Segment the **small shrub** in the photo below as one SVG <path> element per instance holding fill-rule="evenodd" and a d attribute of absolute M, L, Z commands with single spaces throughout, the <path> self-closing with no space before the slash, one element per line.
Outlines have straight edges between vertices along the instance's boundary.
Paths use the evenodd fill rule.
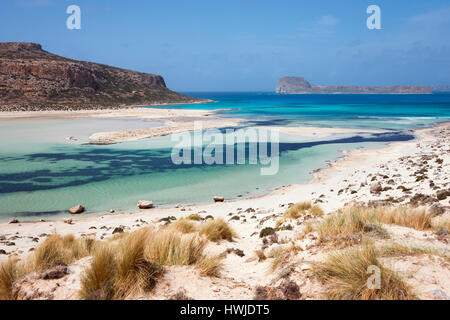
<path fill-rule="evenodd" d="M 192 214 L 188 216 L 187 219 L 190 220 L 197 221 L 201 221 L 202 219 L 202 217 L 198 214 Z"/>
<path fill-rule="evenodd" d="M 309 202 L 303 202 L 297 203 L 289 207 L 283 215 L 284 218 L 289 219 L 296 219 L 303 215 L 307 210 L 311 209 L 311 202 L 307 201 Z"/>
<path fill-rule="evenodd" d="M 263 228 L 260 232 L 259 237 L 261 238 L 271 235 L 275 234 L 276 231 L 277 230 L 271 227 L 265 227 L 267 228 Z"/>
<path fill-rule="evenodd" d="M 222 219 L 220 218 L 215 220 L 209 221 L 204 224 L 200 228 L 200 234 L 205 236 L 211 241 L 218 242 L 216 241 L 225 240 L 232 241 L 233 236 L 234 232 L 230 226 Z"/>
<path fill-rule="evenodd" d="M 324 212 L 319 206 L 315 205 L 316 206 L 312 206 L 309 211 L 310 211 L 311 215 L 315 216 L 316 217 L 320 217 L 324 215 Z"/>

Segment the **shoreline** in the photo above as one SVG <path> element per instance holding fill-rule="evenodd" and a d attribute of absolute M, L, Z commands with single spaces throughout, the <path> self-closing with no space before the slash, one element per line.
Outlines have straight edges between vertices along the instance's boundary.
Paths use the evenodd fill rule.
<path fill-rule="evenodd" d="M 442 129 L 450 131 L 450 122 L 426 128 L 417 129 L 413 132 L 417 138 L 407 142 L 393 142 L 382 148 L 351 150 L 335 161 L 330 163 L 328 167 L 321 168 L 314 172 L 312 179 L 307 184 L 295 184 L 279 187 L 264 195 L 227 201 L 223 203 L 212 203 L 195 204 L 165 208 L 157 207 L 147 210 L 137 210 L 127 213 L 95 215 L 94 216 L 72 215 L 68 213 L 66 217 L 61 217 L 43 222 L 37 221 L 24 221 L 17 224 L 11 224 L 7 222 L 0 222 L 0 234 L 13 234 L 17 232 L 34 237 L 40 234 L 56 232 L 62 234 L 74 233 L 80 235 L 93 233 L 89 231 L 92 226 L 105 225 L 125 225 L 132 230 L 136 219 L 144 219 L 149 222 L 156 223 L 162 218 L 169 216 L 181 217 L 198 212 L 207 212 L 219 217 L 226 217 L 227 213 L 242 208 L 253 208 L 265 212 L 274 212 L 281 209 L 289 203 L 309 200 L 320 205 L 327 214 L 333 212 L 350 202 L 361 201 L 380 200 L 375 196 L 371 195 L 366 186 L 367 192 L 356 195 L 346 192 L 336 195 L 337 189 L 346 184 L 348 179 L 356 173 L 376 170 L 383 164 L 413 153 L 417 144 L 426 143 L 435 139 L 432 132 Z M 22 254 L 37 243 L 28 243 L 27 245 L 21 244 L 17 248 Z M 63 222 L 68 219 L 74 220 L 72 225 Z M 4 260 L 5 255 L 0 255 L 0 260 Z M 96 236 L 101 236 L 97 232 Z"/>

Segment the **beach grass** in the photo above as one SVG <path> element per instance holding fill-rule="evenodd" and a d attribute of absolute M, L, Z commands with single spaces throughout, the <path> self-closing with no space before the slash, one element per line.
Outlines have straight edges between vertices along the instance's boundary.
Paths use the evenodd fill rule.
<path fill-rule="evenodd" d="M 56 234 L 52 234 L 46 238 L 46 240 L 38 247 L 34 253 L 32 263 L 30 267 L 32 271 L 42 271 L 61 264 L 69 265 L 75 261 L 87 256 L 90 255 L 92 249 L 95 244 L 95 240 L 87 238 L 81 238 L 77 239 L 71 234 L 63 236 Z"/>
<path fill-rule="evenodd" d="M 379 261 L 377 257 L 377 252 L 373 244 L 366 242 L 359 246 L 349 248 L 329 254 L 325 261 L 314 265 L 313 270 L 326 287 L 324 294 L 328 299 L 359 300 L 409 300 L 415 298 L 409 286 L 402 281 L 394 272 L 384 267 Z M 373 274 L 374 267 L 380 271 L 380 280 L 379 287 L 368 278 Z"/>
<path fill-rule="evenodd" d="M 222 240 L 232 241 L 236 235 L 234 231 L 227 222 L 220 218 L 214 220 L 210 220 L 201 225 L 199 231 L 200 235 L 204 235 L 208 240 L 215 242 Z"/>
<path fill-rule="evenodd" d="M 172 228 L 163 228 L 157 231 L 151 228 L 145 228 L 127 234 L 115 242 L 107 242 L 106 245 L 100 246 L 95 250 L 92 264 L 82 278 L 82 287 L 79 295 L 84 299 L 122 299 L 139 294 L 151 291 L 164 272 L 166 266 L 177 265 L 195 266 L 199 270 L 201 275 L 210 276 L 217 276 L 221 268 L 223 256 L 219 255 L 208 255 L 204 253 L 208 240 L 196 233 L 190 234 L 184 234 Z"/>
<path fill-rule="evenodd" d="M 20 265 L 18 260 L 13 258 L 9 258 L 6 262 L 0 264 L 0 300 L 13 300 L 14 296 L 12 292 L 13 283 L 25 273 L 25 271 L 21 265 Z"/>

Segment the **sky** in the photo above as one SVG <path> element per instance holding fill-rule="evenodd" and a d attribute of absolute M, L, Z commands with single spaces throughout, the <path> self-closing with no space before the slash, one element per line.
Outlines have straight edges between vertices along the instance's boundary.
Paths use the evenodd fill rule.
<path fill-rule="evenodd" d="M 163 75 L 169 88 L 178 91 L 274 91 L 277 79 L 282 75 L 302 76 L 314 84 L 377 85 L 409 84 L 414 85 L 433 84 L 450 85 L 450 0 L 318 0 L 312 1 L 294 0 L 134 0 L 0 0 L 0 41 L 23 41 L 40 43 L 46 51 L 74 59 L 101 63 L 138 71 Z M 69 5 L 78 5 L 81 10 L 81 30 L 69 30 L 66 26 L 67 15 L 66 10 Z M 379 5 L 381 12 L 381 29 L 369 30 L 365 24 L 369 14 L 365 11 L 369 5 Z"/>

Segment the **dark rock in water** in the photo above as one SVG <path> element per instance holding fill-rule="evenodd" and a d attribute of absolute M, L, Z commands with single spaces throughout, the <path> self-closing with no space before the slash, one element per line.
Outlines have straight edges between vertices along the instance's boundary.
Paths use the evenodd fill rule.
<path fill-rule="evenodd" d="M 159 75 L 137 72 L 94 63 L 74 60 L 55 55 L 43 50 L 40 44 L 15 42 L 0 42 L 0 111 L 72 110 L 77 109 L 99 109 L 122 108 L 126 106 L 145 105 L 168 103 L 185 103 L 208 102 L 207 100 L 196 99 L 179 94 L 168 89 L 163 78 Z"/>
<path fill-rule="evenodd" d="M 213 198 L 214 202 L 224 202 L 224 197 L 218 196 L 214 196 Z"/>
<path fill-rule="evenodd" d="M 15 219 L 10 220 L 10 222 L 8 223 L 12 224 L 16 224 L 20 222 L 19 220 L 14 218 Z"/>
<path fill-rule="evenodd" d="M 0 250 L 0 255 L 7 255 L 7 252 L 5 250 L 1 249 Z"/>

